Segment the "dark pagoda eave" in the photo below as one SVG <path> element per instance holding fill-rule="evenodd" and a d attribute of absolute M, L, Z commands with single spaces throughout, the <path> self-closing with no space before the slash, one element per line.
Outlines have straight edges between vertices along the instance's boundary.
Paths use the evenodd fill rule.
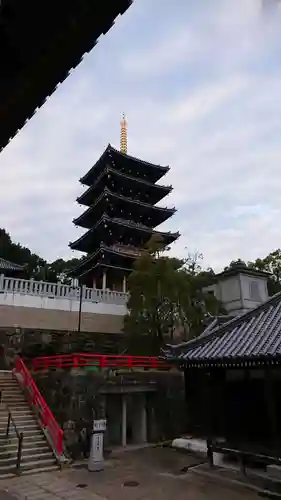
<path fill-rule="evenodd" d="M 158 189 L 167 191 L 167 194 L 171 192 L 173 188 L 172 187 L 171 185 L 168 186 L 157 184 L 140 179 L 120 172 L 119 171 L 109 167 L 107 167 L 96 180 L 94 184 L 88 187 L 88 189 L 81 195 L 75 200 L 79 203 L 80 203 L 83 198 L 92 191 L 96 187 L 103 177 L 107 175 L 109 173 L 111 173 L 125 179 L 131 180 L 131 181 L 142 184 L 142 185 Z"/>
<path fill-rule="evenodd" d="M 165 238 L 171 239 L 170 243 L 178 239 L 180 235 L 179 232 L 175 233 L 155 231 L 148 227 L 142 224 L 136 224 L 136 223 L 119 218 L 111 218 L 106 215 L 103 215 L 96 224 L 79 238 L 75 241 L 69 243 L 69 248 L 74 249 L 80 243 L 87 238 L 90 233 L 94 233 L 99 225 L 104 222 L 108 222 L 110 224 L 116 225 L 120 225 L 124 227 L 127 227 L 131 229 L 145 232 L 151 235 L 159 235 Z"/>
<path fill-rule="evenodd" d="M 91 177 L 98 166 L 105 159 L 108 154 L 112 153 L 119 156 L 121 158 L 123 158 L 128 161 L 132 161 L 151 168 L 159 170 L 161 173 L 161 177 L 167 173 L 171 168 L 168 166 L 163 166 L 155 164 L 145 161 L 122 152 L 118 150 L 109 144 L 98 160 L 83 177 L 79 180 L 81 184 L 86 184 L 86 186 L 89 181 L 90 176 Z"/>
<path fill-rule="evenodd" d="M 167 213 L 167 218 L 175 214 L 176 210 L 175 207 L 167 208 L 169 207 L 162 207 L 154 205 L 124 196 L 120 194 L 113 193 L 112 191 L 106 188 L 97 199 L 94 204 L 90 206 L 87 210 L 78 217 L 73 219 L 73 223 L 78 226 L 82 221 L 86 217 L 90 215 L 95 209 L 102 199 L 108 196 L 117 199 L 123 200 L 128 203 L 142 207 L 150 209 L 152 211 L 158 212 Z"/>

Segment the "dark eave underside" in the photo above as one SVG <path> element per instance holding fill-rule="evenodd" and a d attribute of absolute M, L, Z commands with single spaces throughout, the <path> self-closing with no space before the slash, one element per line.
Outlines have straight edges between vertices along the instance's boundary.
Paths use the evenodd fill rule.
<path fill-rule="evenodd" d="M 74 224 L 79 226 L 85 219 L 93 215 L 99 203 L 107 197 L 111 198 L 113 200 L 118 200 L 123 201 L 128 204 L 140 209 L 146 209 L 157 215 L 157 214 L 163 214 L 163 217 L 161 219 L 161 224 L 165 220 L 173 215 L 176 211 L 175 207 L 170 208 L 164 207 L 155 206 L 148 203 L 142 202 L 135 199 L 129 198 L 122 195 L 111 192 L 109 189 L 105 188 L 104 192 L 99 196 L 95 203 L 91 206 L 83 213 L 80 216 L 73 220 Z"/>
<path fill-rule="evenodd" d="M 98 185 L 102 180 L 104 178 L 109 174 L 116 176 L 124 183 L 127 181 L 141 187 L 145 190 L 146 189 L 162 192 L 163 194 L 160 198 L 162 198 L 172 191 L 172 186 L 166 186 L 158 184 L 154 184 L 143 180 L 117 171 L 111 168 L 107 168 L 98 178 L 93 185 L 88 188 L 83 194 L 78 197 L 76 201 L 81 204 L 84 204 L 83 201 L 86 197 L 88 195 L 96 189 Z"/>
<path fill-rule="evenodd" d="M 75 249 L 78 245 L 84 241 L 89 237 L 91 233 L 95 233 L 100 225 L 104 223 L 113 227 L 120 226 L 132 230 L 132 232 L 139 231 L 148 234 L 146 235 L 158 234 L 162 236 L 167 242 L 166 244 L 170 244 L 174 241 L 180 236 L 179 233 L 163 232 L 158 231 L 154 231 L 150 228 L 141 224 L 137 224 L 131 221 L 119 218 L 111 218 L 104 215 L 95 225 L 95 226 L 88 231 L 75 241 L 69 243 L 70 248 Z"/>
<path fill-rule="evenodd" d="M 96 172 L 101 164 L 106 162 L 106 159 L 110 153 L 116 160 L 120 159 L 123 164 L 132 162 L 131 163 L 140 165 L 142 168 L 147 167 L 147 172 L 151 173 L 154 183 L 158 180 L 169 171 L 169 166 L 163 166 L 154 164 L 129 155 L 122 152 L 113 147 L 109 144 L 104 152 L 96 163 L 91 168 L 80 180 L 82 184 L 90 186 L 94 181 L 96 176 Z"/>
<path fill-rule="evenodd" d="M 83 55 L 94 47 L 99 37 L 110 29 L 119 14 L 123 14 L 131 4 L 131 0 L 106 0 L 102 2 L 95 0 L 51 0 L 47 3 L 33 0 L 1 0 L 0 5 L 0 49 L 1 63 L 0 86 L 0 114 L 1 118 L 0 137 L 0 151 L 25 123 L 55 90 L 58 84 L 68 76 L 70 70 L 79 64 Z"/>

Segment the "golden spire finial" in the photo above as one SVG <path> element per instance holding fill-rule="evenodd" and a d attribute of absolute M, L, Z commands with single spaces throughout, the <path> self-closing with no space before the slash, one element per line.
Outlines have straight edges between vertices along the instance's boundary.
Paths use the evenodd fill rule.
<path fill-rule="evenodd" d="M 125 113 L 123 113 L 122 116 L 121 125 L 120 144 L 120 148 L 121 152 L 127 154 L 127 122 L 125 117 Z"/>

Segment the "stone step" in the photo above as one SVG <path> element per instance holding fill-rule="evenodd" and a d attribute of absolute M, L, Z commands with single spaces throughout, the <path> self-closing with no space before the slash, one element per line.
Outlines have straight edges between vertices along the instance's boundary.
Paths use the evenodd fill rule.
<path fill-rule="evenodd" d="M 5 394 L 3 400 L 4 404 L 9 404 L 9 402 L 13 402 L 11 401 L 18 402 L 19 401 L 27 403 L 27 402 L 24 396 L 20 393 L 18 394 L 13 395 L 9 394 L 10 395 Z"/>
<path fill-rule="evenodd" d="M 11 408 L 11 407 L 15 408 L 18 406 L 28 406 L 28 405 L 27 401 L 23 398 L 9 398 L 11 399 L 6 398 L 4 403 L 5 405 L 5 407 Z M 3 409 L 2 411 L 4 411 Z"/>
<path fill-rule="evenodd" d="M 5 395 L 6 391 L 8 393 L 13 393 L 18 392 L 22 394 L 23 394 L 23 390 L 17 385 L 13 386 L 1 385 L 1 382 L 0 384 L 0 389 Z"/>
<path fill-rule="evenodd" d="M 26 454 L 22 454 L 22 460 L 21 460 L 23 464 L 32 462 L 36 461 L 49 460 L 54 461 L 55 459 L 51 451 L 46 451 L 48 452 L 41 452 Z M 10 465 L 11 464 L 16 463 L 17 458 L 17 454 L 12 455 L 11 457 L 8 453 L 5 457 L 0 458 L 0 468 L 6 464 Z"/>
<path fill-rule="evenodd" d="M 37 428 L 33 429 L 30 429 L 24 430 L 24 437 L 25 437 L 29 438 L 30 436 L 33 437 L 36 433 L 36 437 L 39 433 L 40 436 L 42 434 L 42 430 Z M 9 435 L 8 437 L 9 439 L 12 438 L 16 437 L 16 432 L 13 430 L 15 429 L 10 429 Z M 7 439 L 6 433 L 2 432 L 4 433 L 0 433 L 0 440 L 3 439 Z M 23 429 L 22 430 L 23 432 Z"/>
<path fill-rule="evenodd" d="M 36 468 L 28 470 L 22 470 L 21 473 L 23 475 L 29 475 L 41 473 L 46 472 L 50 472 L 59 470 L 59 467 L 56 463 L 55 465 L 44 467 Z M 2 475 L 0 475 L 1 477 L 2 479 Z"/>
<path fill-rule="evenodd" d="M 35 423 L 33 425 L 28 427 L 24 425 L 20 426 L 21 425 L 17 425 L 16 428 L 19 433 L 22 433 L 27 437 L 35 433 L 37 433 L 37 431 L 41 433 L 42 432 Z M 11 423 L 9 431 L 9 436 L 11 436 L 16 435 L 16 431 L 14 426 Z M 0 428 L 0 435 L 6 435 L 7 426 Z"/>
<path fill-rule="evenodd" d="M 28 415 L 26 416 L 32 415 L 33 417 L 33 413 L 32 411 L 27 404 L 27 407 L 22 409 L 18 409 L 14 408 L 13 411 L 13 416 L 23 416 Z"/>
<path fill-rule="evenodd" d="M 46 443 L 42 442 L 36 446 L 32 445 L 32 446 L 28 445 L 27 447 L 23 446 L 22 451 L 22 456 L 26 456 L 30 454 L 33 455 L 37 453 L 52 453 Z M 9 457 L 15 456 L 17 455 L 18 445 L 14 445 L 13 447 L 5 449 L 5 451 L 0 451 L 0 459 L 2 459 L 8 456 Z"/>
<path fill-rule="evenodd" d="M 20 468 L 22 472 L 30 470 L 34 471 L 34 470 L 43 468 L 44 467 L 49 467 L 53 466 L 57 463 L 56 462 L 54 457 L 50 458 L 49 458 L 41 460 L 33 460 L 22 463 Z M 2 473 L 9 473 L 15 470 L 15 466 L 16 462 L 11 464 L 0 465 L 0 476 L 1 474 Z"/>
<path fill-rule="evenodd" d="M 29 422 L 25 421 L 20 421 L 20 419 L 17 419 L 17 421 L 14 417 L 13 419 L 15 423 L 16 427 L 29 429 L 34 428 L 38 428 L 38 426 L 37 422 L 33 419 L 30 421 Z M 0 423 L 0 434 L 7 426 L 7 420 L 6 422 Z M 13 423 L 11 422 L 10 426 L 11 428 L 13 427 Z"/>
<path fill-rule="evenodd" d="M 41 440 L 39 435 L 36 440 L 34 439 L 28 438 L 28 440 L 24 439 L 23 442 L 23 450 L 27 450 L 33 447 L 40 448 L 43 446 L 46 446 L 46 439 L 45 441 L 43 434 Z M 12 453 L 14 450 L 18 448 L 18 440 L 17 438 L 13 438 L 6 443 L 1 445 L 0 443 L 0 450 L 4 452 L 6 450 Z"/>
<path fill-rule="evenodd" d="M 35 417 L 34 419 L 33 415 L 14 415 L 14 411 L 12 416 L 15 422 L 27 422 L 25 423 L 31 422 L 35 422 Z M 7 422 L 8 418 L 8 413 L 4 416 L 0 415 L 0 425 L 3 423 Z"/>

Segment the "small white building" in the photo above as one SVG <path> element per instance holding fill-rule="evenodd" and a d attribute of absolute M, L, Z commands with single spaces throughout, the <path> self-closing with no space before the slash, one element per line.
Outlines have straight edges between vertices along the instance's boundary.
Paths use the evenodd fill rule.
<path fill-rule="evenodd" d="M 270 274 L 241 266 L 233 267 L 233 268 L 216 275 L 212 284 L 204 288 L 205 292 L 214 294 L 217 299 L 221 302 L 228 314 L 233 316 L 240 315 L 250 310 L 254 309 L 269 299 L 268 293 L 267 282 Z"/>

